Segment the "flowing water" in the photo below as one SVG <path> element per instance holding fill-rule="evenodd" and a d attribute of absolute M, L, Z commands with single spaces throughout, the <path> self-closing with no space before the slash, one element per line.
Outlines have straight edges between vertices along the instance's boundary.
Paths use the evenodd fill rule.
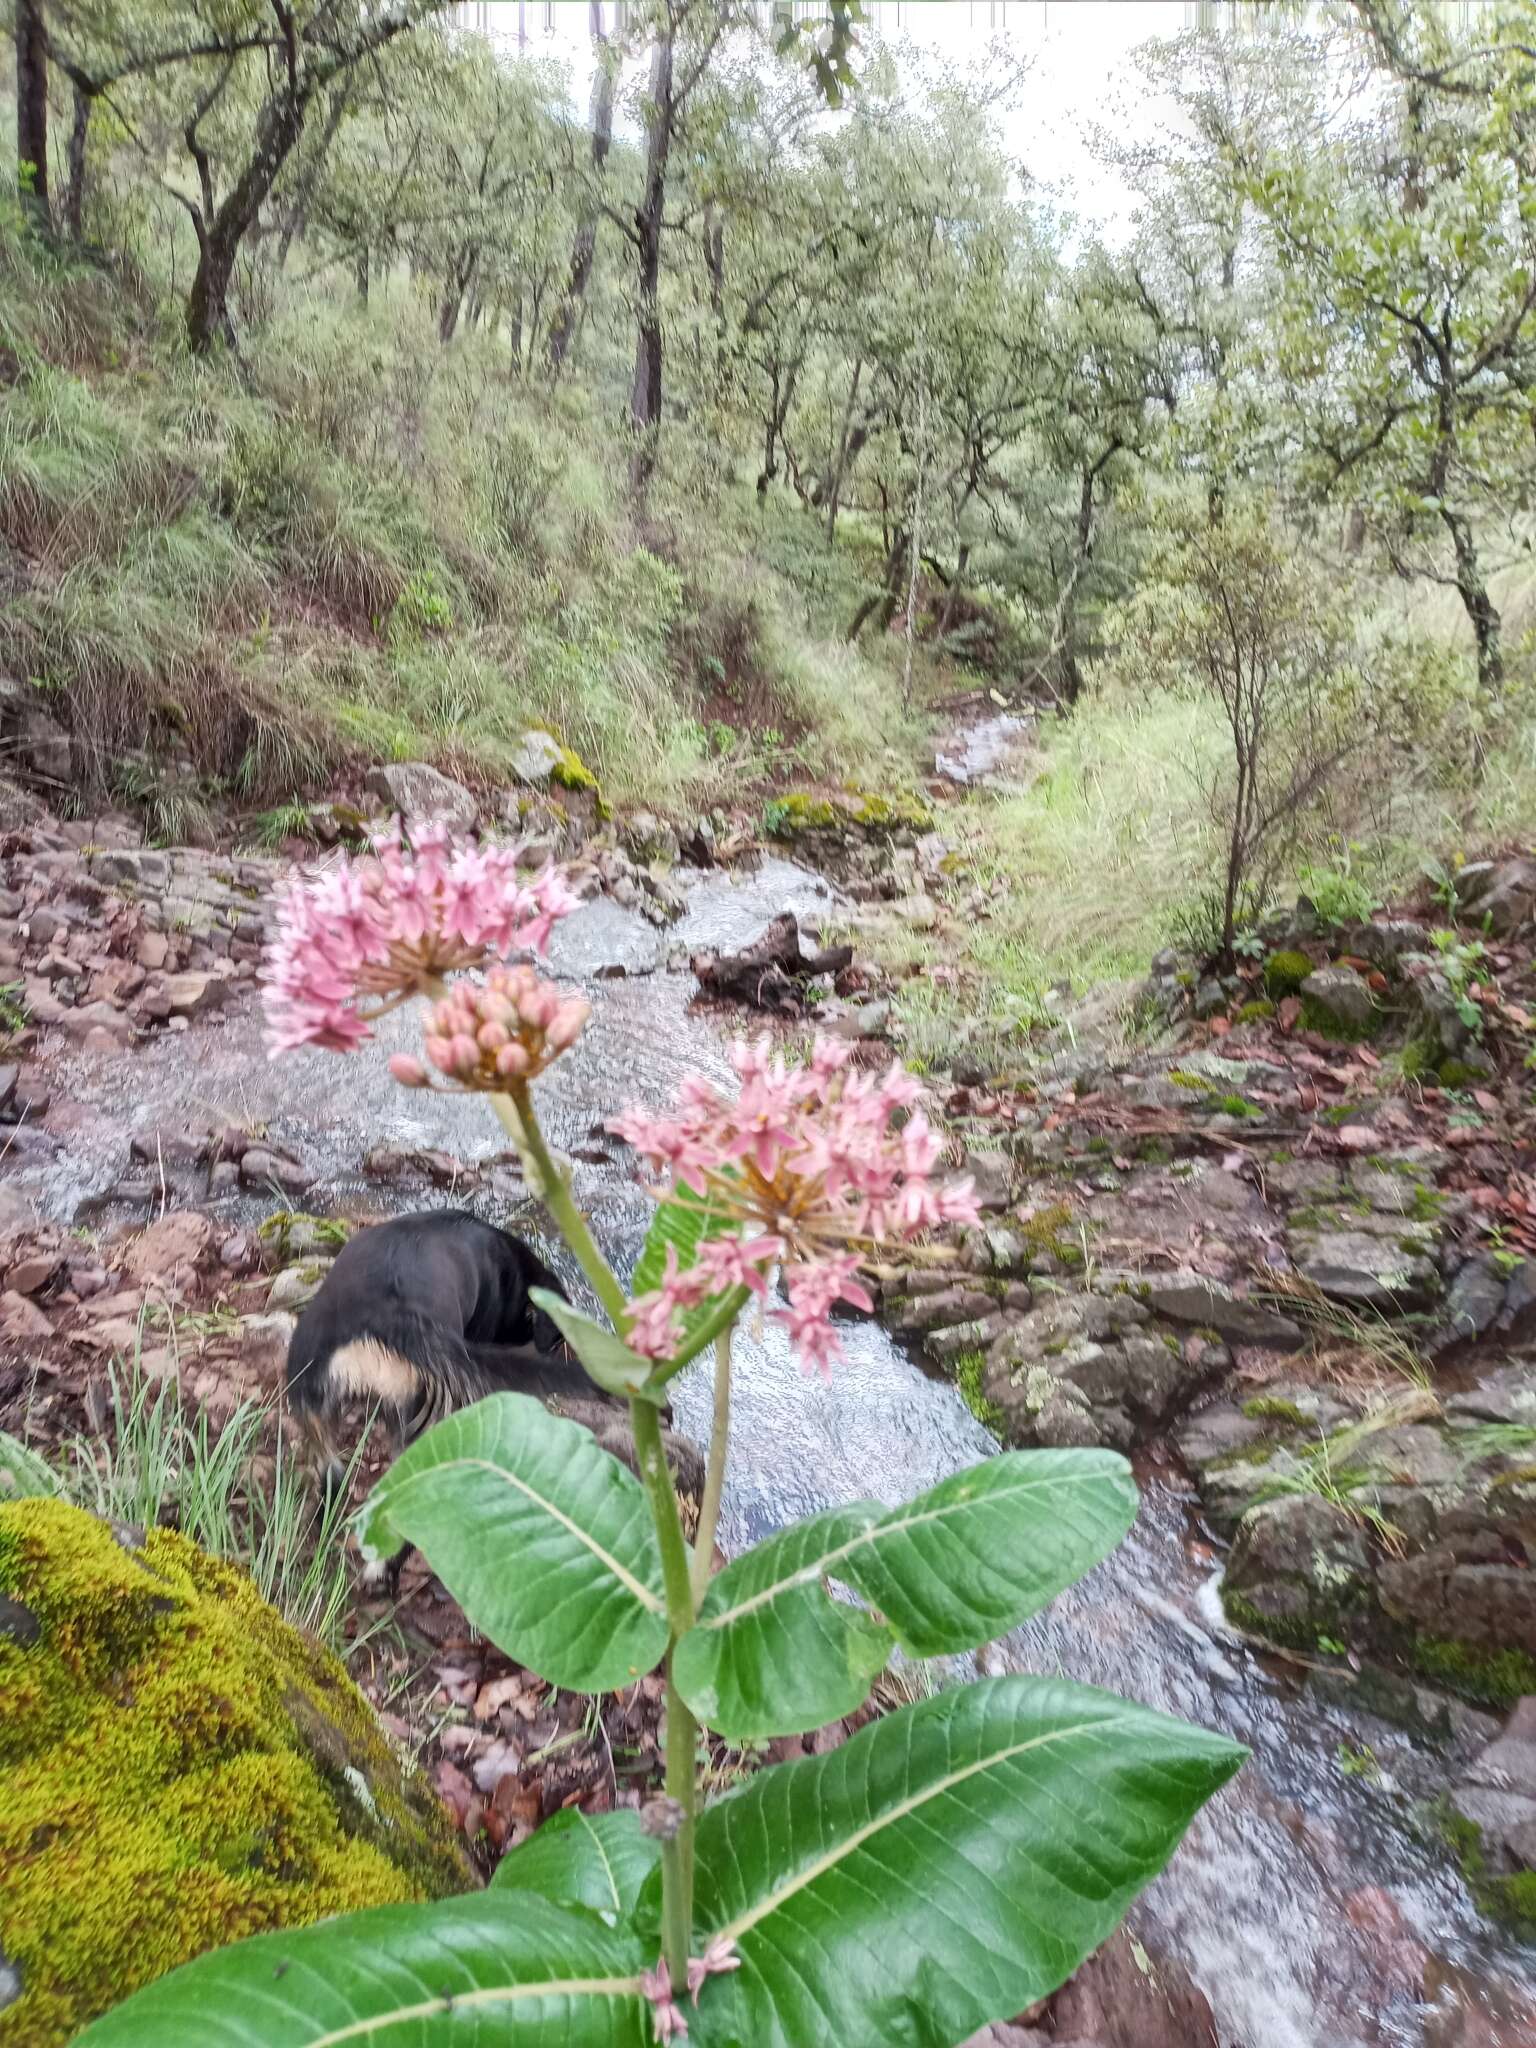
<path fill-rule="evenodd" d="M 1444 1780 L 1400 1733 L 1338 1713 L 1264 1666 L 1224 1629 L 1215 1595 L 1217 1569 L 1175 1475 L 1150 1467 L 1139 1522 L 1119 1552 L 1016 1637 L 983 1653 L 985 1668 L 1060 1672 L 1228 1732 L 1252 1746 L 1252 1762 L 1204 1814 L 1141 1908 L 1144 1938 L 1185 1961 L 1216 2011 L 1224 2048 L 1536 2048 L 1536 1979 L 1480 1923 L 1444 1855 L 1414 1831 L 1413 1799 Z M 332 1205 L 376 1209 L 385 1198 L 357 1172 L 363 1150 L 381 1140 L 485 1159 L 505 1143 L 483 1104 L 400 1091 L 385 1076 L 382 1051 L 412 1044 L 419 1025 L 408 1013 L 386 1020 L 384 1049 L 350 1059 L 315 1053 L 268 1065 L 251 1005 L 214 1027 L 156 1040 L 131 1063 L 76 1057 L 60 1090 L 80 1105 L 71 1142 L 55 1160 L 24 1158 L 12 1178 L 59 1218 L 121 1171 L 129 1130 L 225 1118 L 260 1127 L 303 1154 Z M 846 1361 L 829 1386 L 800 1376 L 778 1331 L 743 1331 L 735 1349 L 733 1461 L 721 1538 L 732 1551 L 799 1515 L 860 1496 L 895 1503 L 997 1448 L 949 1384 L 930 1377 L 873 1322 L 849 1322 Z M 603 902 L 579 913 L 558 933 L 553 964 L 563 979 L 587 986 L 597 1012 L 584 1043 L 539 1085 L 549 1136 L 576 1159 L 577 1188 L 617 1269 L 627 1273 L 642 1241 L 650 1208 L 623 1149 L 603 1137 L 602 1123 L 631 1097 L 665 1103 L 686 1070 L 727 1074 L 718 1026 L 689 1012 L 692 978 L 652 966 L 665 950 L 640 919 Z M 812 923 L 833 904 L 825 881 L 780 861 L 738 881 L 716 875 L 696 881 L 687 920 L 665 943 L 739 945 L 784 907 Z M 698 1365 L 676 1387 L 678 1427 L 702 1439 L 711 1407 L 706 1367 Z M 1340 1770 L 1339 1745 L 1370 1740 L 1381 1768 L 1379 1783 Z M 1436 1990 L 1432 2007 L 1417 2002 L 1425 1978 Z M 627 978 L 595 978 L 622 960 Z"/>

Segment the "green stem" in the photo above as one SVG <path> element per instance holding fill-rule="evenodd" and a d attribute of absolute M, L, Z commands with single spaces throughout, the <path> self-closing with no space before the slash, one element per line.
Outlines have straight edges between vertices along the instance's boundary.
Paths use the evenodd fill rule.
<path fill-rule="evenodd" d="M 667 1659 L 665 1790 L 680 1808 L 681 1818 L 675 1837 L 663 1843 L 663 1949 L 675 1987 L 684 1986 L 691 1947 L 694 1834 L 697 1799 L 697 1723 L 671 1681 L 672 1646 L 694 1624 L 695 1602 L 690 1580 L 689 1553 L 672 1476 L 666 1460 L 658 1412 L 650 1401 L 631 1399 L 629 1411 L 638 1464 L 648 1498 L 660 1551 L 670 1636 Z M 526 1083 L 489 1097 L 534 1186 L 620 1335 L 626 1330 L 625 1295 L 574 1200 L 568 1176 L 553 1157 L 538 1124 Z"/>
<path fill-rule="evenodd" d="M 694 1547 L 691 1588 L 695 1613 L 702 1604 L 710 1576 L 728 1449 L 730 1415 L 731 1328 L 727 1327 L 718 1340 L 715 1369 L 713 1416 L 706 1474 Z"/>
<path fill-rule="evenodd" d="M 522 1161 L 535 1191 L 544 1203 L 620 1336 L 627 1327 L 624 1291 L 600 1251 L 572 1195 L 567 1174 L 555 1160 L 538 1124 L 526 1082 L 506 1094 L 492 1093 L 489 1098 Z"/>
<path fill-rule="evenodd" d="M 715 1308 L 670 1359 L 659 1364 L 652 1382 L 665 1384 L 720 1336 L 732 1328 L 752 1298 L 746 1287 L 736 1287 L 721 1296 Z"/>
<path fill-rule="evenodd" d="M 675 1987 L 684 1984 L 691 1947 L 694 1836 L 697 1799 L 696 1770 L 697 1723 L 672 1682 L 672 1646 L 693 1624 L 695 1608 L 689 1573 L 688 1552 L 673 1482 L 665 1457 L 658 1412 L 650 1402 L 630 1400 L 630 1417 L 642 1479 L 648 1494 L 659 1543 L 671 1639 L 667 1656 L 665 1791 L 680 1807 L 681 1817 L 675 1837 L 663 1843 L 663 1949 Z"/>

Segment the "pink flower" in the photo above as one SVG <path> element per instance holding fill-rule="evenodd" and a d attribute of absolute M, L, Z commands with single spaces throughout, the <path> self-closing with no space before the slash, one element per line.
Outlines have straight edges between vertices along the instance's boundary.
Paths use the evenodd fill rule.
<path fill-rule="evenodd" d="M 782 1266 L 788 1306 L 775 1312 L 805 1369 L 827 1372 L 842 1352 L 831 1315 L 840 1304 L 870 1310 L 872 1298 L 857 1277 L 861 1264 L 887 1242 L 909 1242 L 945 1224 L 974 1222 L 978 1213 L 970 1184 L 935 1183 L 940 1142 L 921 1112 L 908 1115 L 919 1094 L 916 1081 L 896 1064 L 878 1081 L 849 1070 L 847 1046 L 822 1037 L 805 1066 L 791 1067 L 764 1042 L 736 1044 L 730 1056 L 741 1087 L 733 1102 L 696 1075 L 684 1082 L 677 1111 L 670 1118 L 631 1108 L 609 1126 L 651 1163 L 707 1200 L 721 1220 L 684 1273 L 671 1250 L 660 1287 L 631 1304 L 630 1343 L 647 1357 L 666 1358 L 677 1352 L 681 1311 L 738 1287 L 765 1295 L 769 1267 Z"/>
<path fill-rule="evenodd" d="M 429 1065 L 449 1084 L 463 1089 L 502 1092 L 541 1073 L 579 1038 L 590 1015 L 590 1006 L 582 997 L 564 997 L 525 964 L 490 967 L 482 984 L 459 982 L 432 1008 L 423 1044 Z M 402 1085 L 417 1087 L 432 1085 L 427 1068 L 406 1054 L 392 1056 L 388 1069 Z"/>
<path fill-rule="evenodd" d="M 372 1021 L 413 995 L 431 989 L 447 975 L 486 965 L 519 951 L 543 951 L 555 921 L 576 906 L 566 878 L 552 866 L 529 878 L 519 875 L 513 847 L 456 845 L 441 820 L 415 824 L 408 843 L 398 819 L 374 837 L 371 853 L 338 861 L 293 883 L 279 907 L 278 928 L 264 966 L 269 1049 L 275 1054 L 307 1043 L 348 1052 L 367 1039 Z"/>
<path fill-rule="evenodd" d="M 688 2031 L 685 2015 L 674 2000 L 669 1966 L 663 1957 L 658 1962 L 654 1970 L 641 1973 L 639 1981 L 642 1994 L 652 2005 L 656 2041 L 664 2044 L 677 2036 L 686 2036 Z"/>
<path fill-rule="evenodd" d="M 729 1973 L 740 1968 L 742 1959 L 736 1951 L 735 1944 L 723 1936 L 716 1936 L 706 1947 L 703 1957 L 699 1959 L 690 1959 L 687 1965 L 687 1985 L 693 2005 L 697 2007 L 699 1991 L 710 1976 Z"/>

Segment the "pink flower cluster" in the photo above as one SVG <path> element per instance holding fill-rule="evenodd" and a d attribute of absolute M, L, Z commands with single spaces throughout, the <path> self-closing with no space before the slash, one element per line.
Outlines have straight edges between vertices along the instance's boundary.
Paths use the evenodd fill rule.
<path fill-rule="evenodd" d="M 741 1086 L 733 1102 L 696 1076 L 684 1082 L 678 1114 L 660 1118 L 634 1108 L 609 1125 L 648 1161 L 709 1202 L 727 1228 L 701 1242 L 695 1264 L 682 1271 L 671 1248 L 660 1288 L 631 1302 L 628 1343 L 643 1355 L 665 1359 L 677 1350 L 679 1313 L 738 1285 L 763 1297 L 772 1267 L 782 1267 L 788 1307 L 771 1313 L 784 1324 L 803 1366 L 827 1374 L 842 1351 L 830 1314 L 839 1302 L 867 1309 L 873 1304 L 857 1277 L 863 1259 L 883 1245 L 912 1239 L 944 1223 L 974 1223 L 979 1214 L 970 1182 L 935 1184 L 940 1142 L 916 1104 L 919 1086 L 897 1063 L 878 1079 L 849 1070 L 846 1046 L 822 1036 L 806 1066 L 790 1066 L 763 1043 L 737 1042 L 730 1056 Z"/>
<path fill-rule="evenodd" d="M 578 1039 L 590 1015 L 591 1004 L 579 996 L 564 997 L 526 965 L 489 968 L 483 985 L 459 983 L 434 1007 L 424 1044 L 429 1064 L 451 1084 L 464 1088 L 502 1091 L 537 1075 Z M 387 1063 L 394 1078 L 408 1087 L 430 1086 L 431 1075 L 422 1062 L 404 1053 L 393 1055 Z"/>
<path fill-rule="evenodd" d="M 518 874 L 513 847 L 454 845 L 447 825 L 439 820 L 415 825 L 408 842 L 397 818 L 390 829 L 375 836 L 370 854 L 341 860 L 295 882 L 279 907 L 278 928 L 264 967 L 269 1048 L 274 1054 L 307 1044 L 350 1052 L 367 1038 L 371 1022 L 414 994 L 433 989 L 444 976 L 522 951 L 543 951 L 555 922 L 577 905 L 562 872 L 549 865 L 531 879 Z"/>
<path fill-rule="evenodd" d="M 686 2018 L 674 1995 L 669 1965 L 662 1957 L 653 1970 L 640 1973 L 640 1991 L 653 2007 L 654 2039 L 663 2044 L 689 2033 Z M 693 2006 L 697 2008 L 700 1991 L 710 1976 L 730 1973 L 740 1968 L 742 1960 L 733 1943 L 718 1935 L 707 1945 L 703 1958 L 689 1958 L 686 1968 L 686 1984 Z"/>

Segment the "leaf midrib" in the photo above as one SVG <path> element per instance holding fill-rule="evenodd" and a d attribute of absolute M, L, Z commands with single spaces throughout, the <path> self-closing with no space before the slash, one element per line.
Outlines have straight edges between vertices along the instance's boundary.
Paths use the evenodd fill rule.
<path fill-rule="evenodd" d="M 486 1458 L 460 1454 L 404 1476 L 396 1482 L 394 1490 L 397 1500 L 411 1487 L 452 1469 L 464 1467 L 478 1467 L 523 1495 L 565 1528 L 629 1590 L 645 1608 L 660 1616 L 665 1616 L 665 1601 L 639 1580 L 587 1531 L 529 1484 L 514 1473 Z M 388 1511 L 387 1499 L 381 1505 Z"/>
<path fill-rule="evenodd" d="M 898 1536 L 927 1523 L 942 1521 L 952 1515 L 974 1512 L 977 1508 L 1044 1487 L 1059 1487 L 1059 1481 L 1029 1479 L 1014 1487 L 990 1489 L 982 1495 L 959 1499 L 895 1522 L 885 1518 L 850 1539 L 823 1552 L 803 1566 L 712 1617 L 699 1617 L 694 1626 L 700 1630 L 718 1630 L 767 1604 L 785 1592 L 820 1579 L 831 1566 L 888 1537 Z"/>
<path fill-rule="evenodd" d="M 468 1992 L 446 1994 L 412 2006 L 400 2006 L 312 2038 L 305 2048 L 335 2048 L 335 2044 L 364 2039 L 380 2029 L 482 2005 L 561 1995 L 637 1997 L 642 1994 L 638 1976 L 623 1978 L 566 1979 L 526 1984 L 484 1987 Z"/>
<path fill-rule="evenodd" d="M 978 1774 L 1031 1751 L 1089 1732 L 1112 1734 L 1121 1724 L 1119 1719 L 1094 1718 L 999 1748 L 913 1794 L 844 1839 L 757 1905 L 748 1909 L 711 1938 L 716 1941 L 735 1942 L 752 1928 L 884 1830 Z"/>

